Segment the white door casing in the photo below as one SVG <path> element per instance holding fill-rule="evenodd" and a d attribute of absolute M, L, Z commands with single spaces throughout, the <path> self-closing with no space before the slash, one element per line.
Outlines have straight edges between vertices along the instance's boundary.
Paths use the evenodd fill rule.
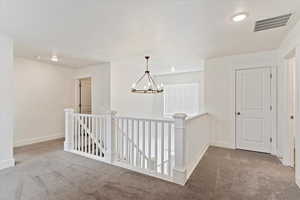
<path fill-rule="evenodd" d="M 271 82 L 271 68 L 268 67 L 264 68 L 260 68 L 242 69 L 236 71 L 236 148 L 241 149 L 261 152 L 270 153 L 271 151 L 271 146 L 272 138 L 271 140 L 272 124 L 272 111 Z"/>
<path fill-rule="evenodd" d="M 289 120 L 288 129 L 289 129 L 288 133 L 288 139 L 289 157 L 287 160 L 291 161 L 289 163 L 290 166 L 294 167 L 295 162 L 294 161 L 295 136 L 295 122 L 294 118 L 295 114 L 295 87 L 296 89 L 295 80 L 295 67 L 296 61 L 294 56 L 293 58 L 289 59 L 288 68 L 288 107 L 289 117 L 288 115 Z"/>

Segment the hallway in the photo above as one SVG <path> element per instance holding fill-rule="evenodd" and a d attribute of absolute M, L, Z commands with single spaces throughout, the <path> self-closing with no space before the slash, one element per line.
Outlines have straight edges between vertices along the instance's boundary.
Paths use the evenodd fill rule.
<path fill-rule="evenodd" d="M 83 199 L 87 200 L 100 199 L 110 199 L 114 200 L 123 199 L 178 199 L 221 200 L 219 199 L 242 200 L 270 200 L 295 200 L 299 199 L 300 191 L 294 182 L 294 174 L 291 168 L 282 166 L 276 158 L 270 155 L 251 152 L 210 147 L 200 163 L 185 186 L 181 186 L 154 178 L 92 160 L 63 151 L 63 140 L 57 140 L 49 142 L 42 143 L 15 149 L 16 167 L 0 171 L 0 200 L 72 200 Z"/>

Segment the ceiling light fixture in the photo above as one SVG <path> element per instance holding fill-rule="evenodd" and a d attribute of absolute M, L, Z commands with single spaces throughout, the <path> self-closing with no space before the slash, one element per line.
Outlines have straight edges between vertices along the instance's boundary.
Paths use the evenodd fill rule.
<path fill-rule="evenodd" d="M 175 67 L 172 67 L 171 70 L 171 72 L 175 72 Z"/>
<path fill-rule="evenodd" d="M 236 22 L 240 22 L 244 20 L 248 17 L 248 14 L 246 13 L 239 13 L 237 14 L 232 17 L 232 21 Z"/>
<path fill-rule="evenodd" d="M 55 55 L 54 55 L 51 57 L 51 61 L 56 62 L 58 62 L 58 57 Z"/>
<path fill-rule="evenodd" d="M 161 93 L 164 91 L 163 84 L 157 84 L 152 77 L 149 70 L 149 63 L 148 65 L 149 59 L 151 57 L 147 56 L 145 57 L 146 61 L 146 70 L 142 77 L 140 78 L 134 83 L 133 82 L 131 90 L 134 93 L 153 94 L 156 93 Z"/>

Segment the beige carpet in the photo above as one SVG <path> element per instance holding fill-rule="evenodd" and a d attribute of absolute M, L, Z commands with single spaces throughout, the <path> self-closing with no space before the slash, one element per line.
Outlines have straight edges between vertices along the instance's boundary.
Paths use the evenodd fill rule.
<path fill-rule="evenodd" d="M 62 151 L 63 143 L 61 140 L 38 144 L 16 149 L 15 156 L 17 163 L 16 167 L 0 171 L 0 200 L 120 200 L 134 199 L 153 200 L 178 200 L 187 200 L 191 199 L 208 200 L 300 200 L 300 190 L 294 183 L 294 174 L 292 169 L 282 166 L 276 158 L 269 155 L 237 150 L 229 150 L 211 147 L 205 155 L 188 182 L 184 187 L 163 181 L 99 162 L 68 153 Z"/>

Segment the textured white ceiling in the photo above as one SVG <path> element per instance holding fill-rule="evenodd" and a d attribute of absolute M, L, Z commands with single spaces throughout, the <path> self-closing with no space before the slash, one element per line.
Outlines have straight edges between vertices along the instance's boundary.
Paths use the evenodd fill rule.
<path fill-rule="evenodd" d="M 185 60 L 193 60 L 243 53 L 253 52 L 277 48 L 287 32 L 299 20 L 300 0 L 159 0 L 124 0 L 28 0 L 2 0 L 0 6 L 0 30 L 14 38 L 16 55 L 33 58 L 38 55 L 48 56 L 53 52 L 76 63 L 80 60 L 80 66 L 87 64 L 113 60 L 130 56 L 141 56 L 149 54 L 155 57 L 165 57 L 164 62 L 173 64 L 181 58 Z M 256 20 L 267 18 L 289 13 L 293 12 L 294 14 L 288 26 L 272 30 L 257 33 L 253 32 L 254 24 Z M 249 18 L 239 24 L 231 22 L 231 16 L 239 12 L 249 12 Z"/>

